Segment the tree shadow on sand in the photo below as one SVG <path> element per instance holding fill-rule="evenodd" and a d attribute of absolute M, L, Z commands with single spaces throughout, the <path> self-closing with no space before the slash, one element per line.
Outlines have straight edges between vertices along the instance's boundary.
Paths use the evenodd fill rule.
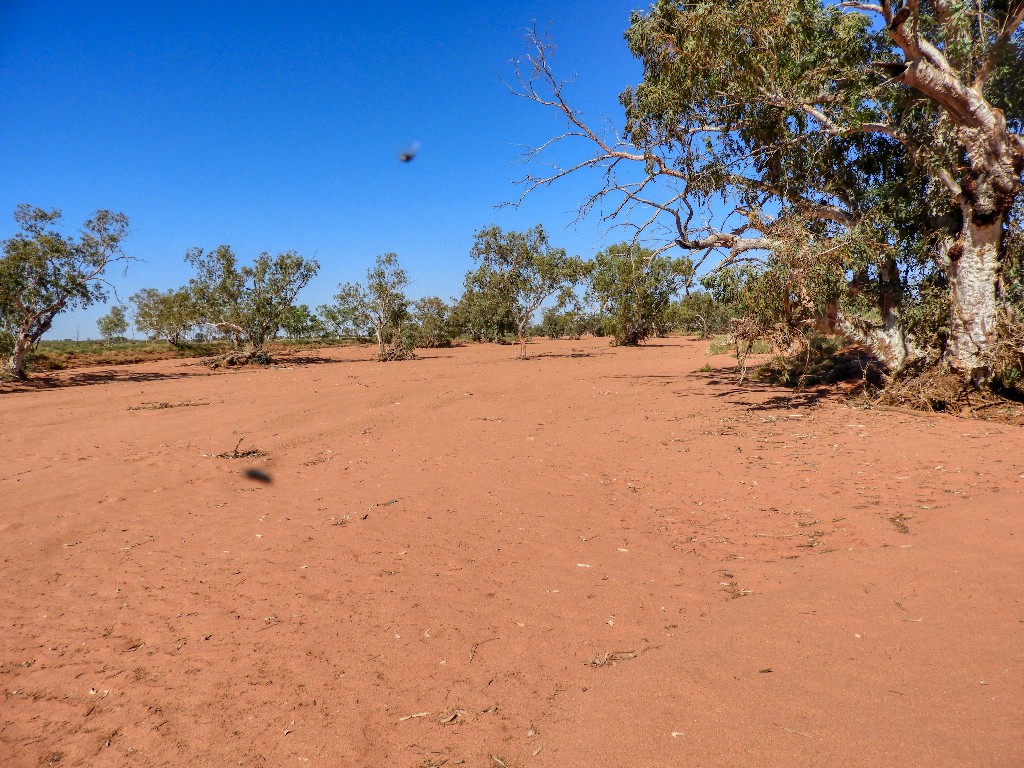
<path fill-rule="evenodd" d="M 51 373 L 36 373 L 26 380 L 9 381 L 0 384 L 0 395 L 58 389 L 72 387 L 114 383 L 142 383 L 175 380 L 183 378 L 217 374 L 211 371 L 186 371 L 169 373 L 148 371 L 133 371 L 120 369 L 92 369 L 77 371 L 73 369 L 61 371 L 59 375 Z"/>
<path fill-rule="evenodd" d="M 71 387 L 121 383 L 143 383 L 175 380 L 192 377 L 227 375 L 243 371 L 257 371 L 328 365 L 341 365 L 375 363 L 380 362 L 374 352 L 364 357 L 341 359 L 302 353 L 278 355 L 268 365 L 252 364 L 211 369 L 199 359 L 183 363 L 180 370 L 166 372 L 137 370 L 133 364 L 126 364 L 108 368 L 61 369 L 57 371 L 35 372 L 26 380 L 0 381 L 0 395 L 61 389 Z M 411 362 L 452 357 L 444 354 L 419 356 L 403 362 Z"/>
<path fill-rule="evenodd" d="M 776 383 L 755 381 L 748 379 L 739 383 L 739 368 L 713 370 L 709 372 L 699 371 L 687 375 L 692 380 L 703 381 L 706 386 L 718 389 L 708 393 L 713 397 L 726 399 L 732 404 L 756 411 L 785 410 L 812 407 L 834 393 L 832 389 L 826 386 L 818 386 L 806 389 L 792 389 Z M 772 393 L 765 399 L 749 397 L 761 393 Z M 730 381 L 722 376 L 727 372 L 736 378 Z"/>
<path fill-rule="evenodd" d="M 680 395 L 699 395 L 727 399 L 731 404 L 751 410 L 760 411 L 794 409 L 812 407 L 834 393 L 830 388 L 823 386 L 800 390 L 791 389 L 779 384 L 749 380 L 739 383 L 740 372 L 738 366 L 711 370 L 684 372 L 677 374 L 621 374 L 604 378 L 636 381 L 658 386 L 683 385 L 698 385 L 693 390 L 676 392 Z M 762 400 L 757 394 L 771 394 Z"/>

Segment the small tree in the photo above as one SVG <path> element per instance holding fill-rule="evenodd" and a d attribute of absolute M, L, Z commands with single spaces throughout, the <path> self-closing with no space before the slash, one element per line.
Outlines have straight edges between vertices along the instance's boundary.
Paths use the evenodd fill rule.
<path fill-rule="evenodd" d="M 135 328 L 150 337 L 164 339 L 173 346 L 180 346 L 185 335 L 199 323 L 198 309 L 190 292 L 184 288 L 162 292 L 156 289 L 146 288 L 132 295 L 130 299 L 135 306 L 134 315 Z"/>
<path fill-rule="evenodd" d="M 397 254 L 388 253 L 376 257 L 375 266 L 367 272 L 367 287 L 371 302 L 371 311 L 377 339 L 380 359 L 398 359 L 409 356 L 411 348 L 402 335 L 402 326 L 409 316 L 408 303 L 403 291 L 411 282 L 405 270 L 399 266 Z M 385 351 L 385 342 L 390 342 L 393 348 L 390 353 Z"/>
<path fill-rule="evenodd" d="M 485 341 L 500 342 L 505 335 L 514 333 L 516 329 L 515 320 L 504 299 L 489 287 L 496 282 L 491 279 L 490 271 L 485 265 L 466 273 L 464 292 L 451 310 L 450 324 L 453 334 L 466 336 L 475 341 Z"/>
<path fill-rule="evenodd" d="M 110 264 L 127 258 L 121 249 L 121 243 L 128 233 L 130 220 L 123 214 L 102 209 L 84 223 L 80 238 L 65 237 L 55 229 L 61 218 L 60 210 L 54 209 L 49 211 L 23 204 L 16 209 L 14 217 L 21 231 L 3 243 L 3 256 L 0 260 L 0 327 L 10 349 L 3 376 L 26 379 L 25 364 L 27 353 L 50 328 L 56 315 L 70 308 L 88 306 L 106 297 L 103 280 L 105 271 Z"/>
<path fill-rule="evenodd" d="M 653 251 L 626 243 L 619 243 L 596 255 L 589 269 L 588 297 L 599 305 L 610 321 L 610 329 L 617 344 L 635 346 L 656 333 L 659 327 L 666 324 L 673 296 L 692 278 L 692 264 L 688 258 L 672 258 L 656 255 Z"/>
<path fill-rule="evenodd" d="M 188 289 L 196 303 L 197 317 L 201 324 L 208 325 L 232 340 L 235 349 L 241 349 L 244 338 L 244 311 L 246 279 L 230 246 L 222 245 L 207 253 L 197 247 L 186 252 L 185 259 L 196 271 L 196 276 L 190 281 Z"/>
<path fill-rule="evenodd" d="M 408 301 L 403 291 L 410 283 L 407 273 L 399 266 L 397 254 L 387 253 L 376 257 L 375 265 L 367 271 L 367 286 L 357 283 L 340 284 L 334 305 L 320 307 L 320 312 L 328 326 L 341 333 L 365 336 L 371 332 L 375 335 L 378 347 L 378 360 L 402 359 L 411 355 L 411 343 L 403 336 L 403 325 L 409 316 Z"/>
<path fill-rule="evenodd" d="M 568 307 L 557 306 L 545 308 L 542 312 L 542 318 L 537 331 L 551 339 L 568 338 L 574 340 L 580 339 L 584 333 L 588 331 L 589 318 L 580 306 L 574 304 Z"/>
<path fill-rule="evenodd" d="M 196 269 L 197 275 L 190 282 L 189 289 L 195 299 L 201 321 L 212 326 L 232 339 L 237 350 L 246 342 L 250 353 L 261 351 L 267 341 L 277 333 L 300 290 L 316 275 L 320 265 L 314 259 L 305 259 L 291 250 L 273 257 L 265 252 L 259 255 L 252 266 L 238 267 L 236 258 L 229 246 L 223 245 L 208 254 L 197 248 L 186 253 L 186 260 Z"/>
<path fill-rule="evenodd" d="M 412 320 L 415 326 L 416 345 L 425 348 L 450 347 L 452 343 L 450 326 L 451 308 L 448 304 L 438 297 L 426 297 L 418 300 L 413 304 Z"/>
<path fill-rule="evenodd" d="M 107 314 L 99 318 L 97 322 L 97 326 L 101 336 L 108 344 L 116 340 L 124 339 L 129 327 L 124 307 L 120 305 L 114 305 Z"/>
<path fill-rule="evenodd" d="M 701 339 L 708 339 L 713 333 L 727 331 L 731 317 L 727 306 L 717 300 L 709 293 L 705 291 L 696 291 L 690 293 L 674 304 L 672 308 L 672 314 L 676 328 L 688 332 L 696 332 Z"/>
<path fill-rule="evenodd" d="M 306 339 L 323 338 L 327 336 L 329 332 L 321 318 L 312 312 L 306 304 L 289 307 L 282 318 L 281 329 L 291 339 Z"/>
<path fill-rule="evenodd" d="M 345 283 L 340 285 L 333 304 L 318 306 L 318 315 L 328 331 L 339 337 L 354 337 L 360 339 L 366 339 L 374 333 L 374 327 L 369 294 L 360 283 Z"/>
<path fill-rule="evenodd" d="M 471 256 L 484 267 L 489 290 L 498 296 L 513 316 L 520 348 L 520 358 L 526 358 L 526 329 L 533 315 L 545 301 L 553 296 L 568 297 L 585 272 L 584 264 L 578 257 L 568 257 L 563 249 L 552 247 L 542 226 L 538 225 L 525 232 L 504 232 L 497 226 L 486 227 L 476 234 Z"/>

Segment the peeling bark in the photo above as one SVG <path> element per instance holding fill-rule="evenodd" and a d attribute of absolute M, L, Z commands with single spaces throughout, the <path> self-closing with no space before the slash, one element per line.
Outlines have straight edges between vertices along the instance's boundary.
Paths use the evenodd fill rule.
<path fill-rule="evenodd" d="M 894 41 L 908 55 L 907 67 L 896 79 L 935 101 L 967 161 L 957 175 L 944 168 L 937 174 L 956 199 L 962 213 L 962 226 L 948 252 L 943 244 L 934 258 L 946 273 L 950 286 L 951 315 L 948 363 L 978 384 L 986 382 L 992 377 L 985 360 L 997 340 L 996 323 L 1001 304 L 1002 237 L 1006 218 L 1021 190 L 1021 178 L 1024 171 L 1024 138 L 1008 130 L 1004 113 L 989 102 L 980 90 L 985 78 L 970 86 L 953 70 L 943 53 L 923 41 L 911 39 L 898 25 L 890 30 Z"/>
<path fill-rule="evenodd" d="M 924 350 L 918 346 L 909 338 L 897 312 L 891 311 L 885 314 L 881 324 L 871 324 L 859 318 L 849 317 L 840 312 L 836 318 L 835 329 L 851 340 L 860 343 L 872 352 L 891 370 L 897 370 L 910 360 L 924 355 Z"/>
<path fill-rule="evenodd" d="M 996 323 L 999 311 L 1000 250 L 1003 224 L 1001 216 L 994 222 L 982 225 L 972 222 L 965 224 L 960 240 L 951 250 L 947 274 L 951 291 L 951 330 L 949 350 L 952 365 L 979 382 L 988 379 L 986 353 L 996 340 Z"/>

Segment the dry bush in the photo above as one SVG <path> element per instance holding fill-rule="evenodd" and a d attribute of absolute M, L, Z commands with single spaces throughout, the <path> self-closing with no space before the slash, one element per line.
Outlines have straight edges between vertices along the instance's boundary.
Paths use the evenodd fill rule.
<path fill-rule="evenodd" d="M 231 351 L 215 357 L 204 360 L 203 363 L 212 369 L 250 365 L 270 365 L 275 362 L 265 350 L 256 350 L 254 351 Z"/>
<path fill-rule="evenodd" d="M 998 340 L 992 347 L 987 357 L 986 361 L 992 373 L 994 386 L 1003 393 L 1015 398 L 1024 398 L 1024 325 L 1008 313 L 1003 315 L 998 319 L 996 333 Z"/>
<path fill-rule="evenodd" d="M 388 347 L 381 353 L 377 356 L 378 361 L 385 362 L 408 360 L 417 358 L 411 346 L 403 344 L 395 344 Z"/>

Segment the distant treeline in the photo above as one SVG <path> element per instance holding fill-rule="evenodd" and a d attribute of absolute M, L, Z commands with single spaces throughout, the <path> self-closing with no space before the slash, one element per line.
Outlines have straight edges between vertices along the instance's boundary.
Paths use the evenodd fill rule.
<path fill-rule="evenodd" d="M 503 342 L 516 339 L 524 356 L 528 335 L 577 338 L 585 334 L 607 337 L 615 344 L 636 345 L 651 337 L 679 330 L 706 336 L 726 328 L 733 313 L 728 304 L 700 286 L 689 258 L 671 258 L 630 242 L 613 245 L 588 259 L 567 255 L 564 249 L 552 246 L 541 225 L 519 233 L 490 226 L 477 231 L 471 253 L 476 266 L 465 275 L 462 295 L 447 301 L 435 296 L 412 299 L 405 293 L 411 281 L 395 253 L 381 254 L 367 270 L 365 281 L 340 284 L 331 302 L 314 308 L 298 302 L 299 293 L 320 271 L 320 264 L 295 252 L 261 253 L 249 264 L 241 264 L 230 246 L 190 249 L 184 256 L 194 275 L 183 287 L 141 289 L 98 320 L 100 335 L 109 342 L 124 338 L 132 325 L 149 338 L 175 346 L 224 339 L 239 354 L 254 362 L 264 358 L 265 344 L 278 337 L 319 340 L 346 338 L 376 341 L 379 359 L 390 360 L 412 356 L 414 348 L 446 347 L 458 340 Z M 61 213 L 21 205 L 15 215 L 21 231 L 5 242 L 0 268 L 0 341 L 8 377 L 24 378 L 26 360 L 59 313 L 107 300 L 109 265 L 127 259 L 120 246 L 128 232 L 128 218 L 105 210 L 87 221 L 79 238 L 63 236 L 56 228 Z"/>

